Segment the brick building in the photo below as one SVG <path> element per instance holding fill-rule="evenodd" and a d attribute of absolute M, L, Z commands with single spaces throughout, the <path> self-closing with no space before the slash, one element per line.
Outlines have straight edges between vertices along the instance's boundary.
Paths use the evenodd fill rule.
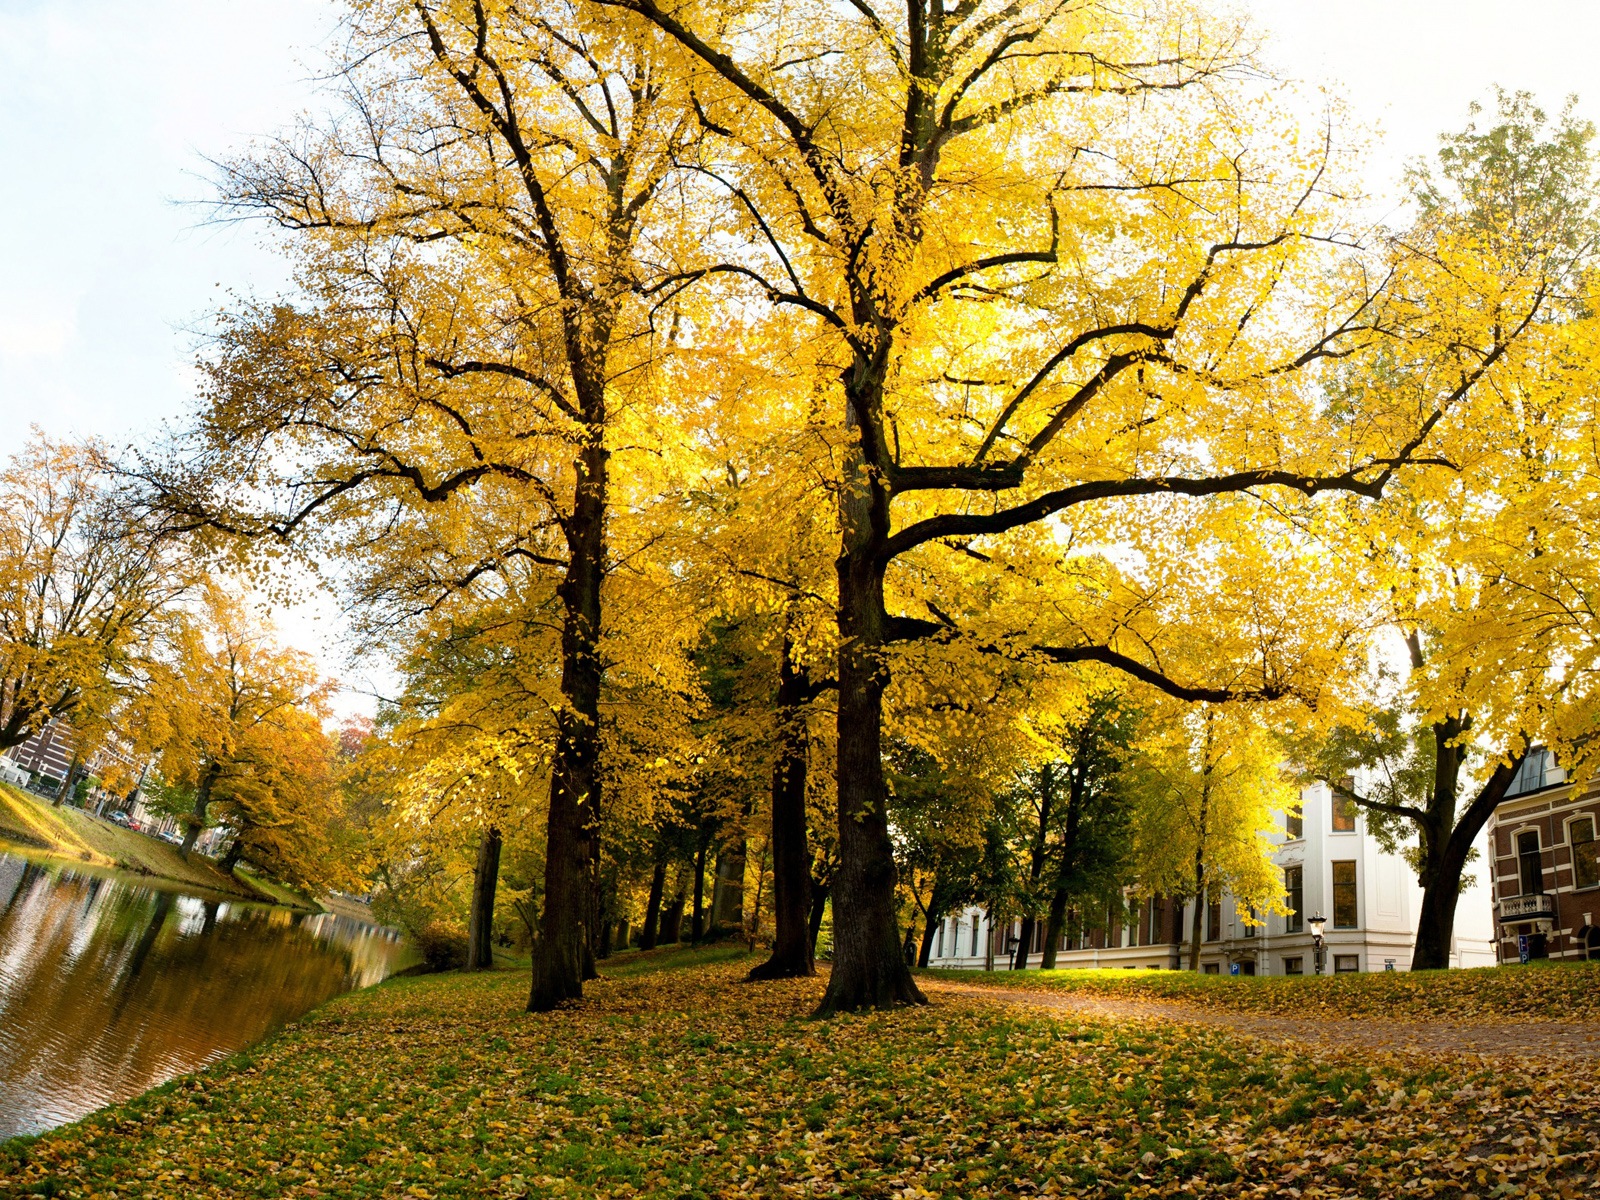
<path fill-rule="evenodd" d="M 1547 750 L 1530 751 L 1489 825 L 1497 934 L 1497 957 L 1501 963 L 1533 959 L 1600 959 L 1600 779 L 1575 788 Z"/>

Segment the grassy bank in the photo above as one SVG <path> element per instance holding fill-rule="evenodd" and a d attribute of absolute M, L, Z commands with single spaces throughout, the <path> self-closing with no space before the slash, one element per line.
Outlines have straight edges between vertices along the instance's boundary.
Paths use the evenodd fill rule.
<path fill-rule="evenodd" d="M 1177 1001 L 1206 1007 L 1294 1017 L 1321 1017 L 1409 1019 L 1486 1017 L 1499 1021 L 1554 1020 L 1592 1021 L 1600 1017 L 1600 963 L 1543 963 L 1527 965 L 1413 973 L 1393 972 L 1331 976 L 1272 977 L 1212 976 L 1183 971 L 1074 970 L 977 972 L 953 970 L 932 971 L 928 974 L 965 984 L 1004 989 L 1019 988 L 1085 992 L 1139 1000 Z"/>
<path fill-rule="evenodd" d="M 1055 1016 L 981 999 L 951 1000 L 926 1008 L 811 1021 L 820 980 L 745 985 L 735 949 L 715 948 L 702 955 L 669 952 L 617 961 L 578 1006 L 537 1017 L 524 1012 L 524 971 L 402 979 L 339 998 L 252 1052 L 42 1138 L 0 1146 L 0 1194 L 142 1197 L 385 1197 L 1082 1196 L 1594 1195 L 1600 1128 L 1600 1091 L 1587 1064 L 1573 1067 L 1263 1045 L 1213 1027 Z"/>
<path fill-rule="evenodd" d="M 316 907 L 310 900 L 278 884 L 222 872 L 205 855 L 193 854 L 186 860 L 176 846 L 96 817 L 70 805 L 55 806 L 28 793 L 0 784 L 0 839 L 8 839 L 24 847 L 102 867 L 119 869 L 190 886 L 264 902 Z"/>

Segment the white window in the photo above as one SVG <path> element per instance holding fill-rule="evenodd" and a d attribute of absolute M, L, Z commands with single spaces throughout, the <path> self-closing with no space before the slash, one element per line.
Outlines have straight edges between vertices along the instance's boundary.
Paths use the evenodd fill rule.
<path fill-rule="evenodd" d="M 1334 974 L 1349 973 L 1359 973 L 1359 955 L 1335 955 L 1334 960 Z"/>
<path fill-rule="evenodd" d="M 1303 957 L 1297 956 L 1292 957 L 1285 957 L 1283 961 L 1284 975 L 1304 975 L 1304 962 Z"/>

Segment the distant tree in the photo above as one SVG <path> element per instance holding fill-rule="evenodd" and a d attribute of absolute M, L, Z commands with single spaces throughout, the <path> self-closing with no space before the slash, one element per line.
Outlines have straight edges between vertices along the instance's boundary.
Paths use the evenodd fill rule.
<path fill-rule="evenodd" d="M 171 641 L 164 660 L 152 667 L 144 689 L 127 716 L 141 751 L 153 754 L 170 796 L 185 796 L 183 854 L 189 854 L 201 832 L 215 820 L 214 804 L 236 834 L 224 861 L 230 866 L 248 851 L 260 851 L 263 866 L 284 870 L 290 879 L 311 880 L 316 874 L 312 844 L 325 837 L 340 798 L 331 771 L 334 743 L 321 729 L 330 687 L 305 654 L 276 646 L 269 632 L 215 581 L 203 587 L 198 613 L 186 616 Z"/>
<path fill-rule="evenodd" d="M 1205 706 L 1197 710 L 1153 715 L 1151 735 L 1141 742 L 1137 756 L 1130 762 L 1130 784 L 1136 795 L 1133 850 L 1138 881 L 1143 892 L 1194 901 L 1188 969 L 1198 971 L 1205 900 L 1226 890 L 1254 913 L 1284 910 L 1282 881 L 1272 859 L 1273 812 L 1291 810 L 1298 800 L 1281 766 L 1281 750 L 1265 729 L 1244 711 Z"/>
<path fill-rule="evenodd" d="M 116 489 L 111 465 L 100 443 L 52 441 L 37 431 L 0 473 L 0 733 L 0 752 L 23 743 L 54 718 L 70 718 L 82 742 L 106 717 L 156 635 L 155 620 L 191 583 L 178 543 L 155 537 Z"/>

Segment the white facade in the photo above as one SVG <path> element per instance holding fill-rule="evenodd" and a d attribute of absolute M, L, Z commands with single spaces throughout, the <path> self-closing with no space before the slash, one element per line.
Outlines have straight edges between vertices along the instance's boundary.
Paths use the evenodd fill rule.
<path fill-rule="evenodd" d="M 1299 871 L 1300 901 L 1297 914 L 1265 914 L 1260 925 L 1249 925 L 1230 895 L 1224 894 L 1214 909 L 1202 912 L 1201 971 L 1229 974 L 1313 974 L 1314 946 L 1304 920 L 1314 914 L 1326 917 L 1323 972 L 1408 970 L 1422 894 L 1410 865 L 1398 854 L 1384 853 L 1366 827 L 1365 815 L 1334 804 L 1330 788 L 1320 783 L 1303 789 L 1299 822 L 1277 813 L 1279 846 L 1274 857 L 1290 888 L 1293 871 Z M 1057 968 L 1109 967 L 1175 969 L 1187 967 L 1195 904 L 1170 902 L 1145 900 L 1126 915 L 1111 913 L 1106 929 L 1064 939 L 1055 959 Z M 1460 899 L 1450 957 L 1451 967 L 1489 966 L 1495 962 L 1487 861 L 1475 865 L 1477 881 Z M 981 969 L 985 966 L 985 937 L 993 936 L 980 909 L 971 908 L 943 922 L 932 947 L 930 966 Z M 1016 935 L 1020 921 L 995 935 L 995 967 L 1006 968 L 1005 935 Z M 1029 959 L 1030 968 L 1042 963 L 1042 928 Z"/>

